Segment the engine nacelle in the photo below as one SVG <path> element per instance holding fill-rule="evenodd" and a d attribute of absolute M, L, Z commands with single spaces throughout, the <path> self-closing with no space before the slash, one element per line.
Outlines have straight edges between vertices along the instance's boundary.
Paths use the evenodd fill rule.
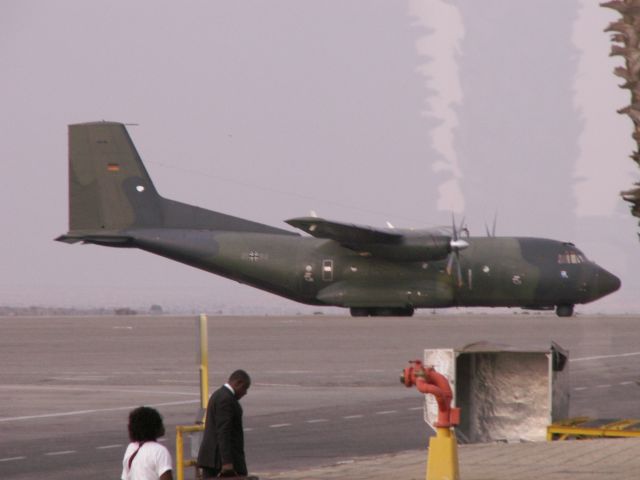
<path fill-rule="evenodd" d="M 365 246 L 359 246 L 358 250 L 379 258 L 397 261 L 433 261 L 446 259 L 451 251 L 451 237 L 439 235 L 417 235 L 415 236 L 405 236 L 400 243 L 394 244 L 369 244 Z"/>

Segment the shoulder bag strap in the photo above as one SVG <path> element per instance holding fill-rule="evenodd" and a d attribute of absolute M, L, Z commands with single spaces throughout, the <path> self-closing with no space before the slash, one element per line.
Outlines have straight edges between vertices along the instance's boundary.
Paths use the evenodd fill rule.
<path fill-rule="evenodd" d="M 131 470 L 131 466 L 134 459 L 138 453 L 140 449 L 144 444 L 146 442 L 141 442 L 136 450 L 131 456 L 129 459 L 128 463 L 128 467 L 129 471 Z"/>

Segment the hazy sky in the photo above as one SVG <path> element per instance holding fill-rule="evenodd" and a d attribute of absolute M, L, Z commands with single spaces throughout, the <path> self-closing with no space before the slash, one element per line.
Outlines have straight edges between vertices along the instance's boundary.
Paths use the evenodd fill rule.
<path fill-rule="evenodd" d="M 485 0 L 481 3 L 469 0 L 212 2 L 124 1 L 6 1 L 0 3 L 0 138 L 2 234 L 0 305 L 116 306 L 148 307 L 151 303 L 197 309 L 219 306 L 309 309 L 142 251 L 61 244 L 52 240 L 67 229 L 67 124 L 104 119 L 139 124 L 129 130 L 162 196 L 285 228 L 282 220 L 315 211 L 323 217 L 381 226 L 388 220 L 398 226 L 422 227 L 449 222 L 450 211 L 466 211 L 471 233 L 484 234 L 484 225 L 498 211 L 498 233 L 549 237 L 574 241 L 590 256 L 622 278 L 623 290 L 591 308 L 617 310 L 640 309 L 636 276 L 640 257 L 634 221 L 617 195 L 638 177 L 627 157 L 633 148 L 630 121 L 614 112 L 630 101 L 610 71 L 621 61 L 609 58 L 609 37 L 601 31 L 616 16 L 590 0 L 572 0 L 555 9 L 556 1 Z M 508 190 L 528 173 L 526 187 Z M 531 206 L 556 214 L 531 214 Z M 527 15 L 515 15 L 521 6 Z"/>

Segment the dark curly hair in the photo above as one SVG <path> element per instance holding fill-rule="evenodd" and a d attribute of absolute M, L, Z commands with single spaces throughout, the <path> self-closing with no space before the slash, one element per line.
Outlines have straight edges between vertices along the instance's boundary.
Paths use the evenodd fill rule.
<path fill-rule="evenodd" d="M 165 434 L 165 430 L 162 418 L 158 411 L 153 408 L 142 406 L 131 411 L 129 415 L 128 431 L 130 440 L 134 442 L 156 441 L 157 439 Z"/>

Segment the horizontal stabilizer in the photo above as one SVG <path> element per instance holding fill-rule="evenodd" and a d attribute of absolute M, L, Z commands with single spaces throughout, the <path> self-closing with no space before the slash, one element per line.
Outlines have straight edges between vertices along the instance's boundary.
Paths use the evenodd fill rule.
<path fill-rule="evenodd" d="M 127 247 L 132 246 L 133 239 L 129 236 L 121 235 L 111 235 L 102 233 L 98 234 L 90 234 L 75 233 L 58 236 L 55 240 L 66 243 L 73 244 L 80 242 L 84 243 L 88 243 L 106 246 L 123 247 Z"/>

